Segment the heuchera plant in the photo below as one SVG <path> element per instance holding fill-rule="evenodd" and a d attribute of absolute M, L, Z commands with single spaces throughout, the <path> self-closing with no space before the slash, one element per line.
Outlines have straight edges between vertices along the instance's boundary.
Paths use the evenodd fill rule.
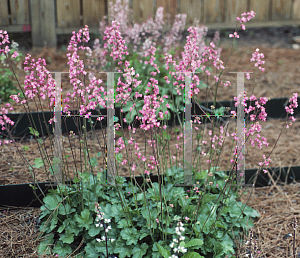
<path fill-rule="evenodd" d="M 118 20 L 118 24 L 105 21 L 106 16 L 100 23 L 100 33 L 103 37 L 103 47 L 101 47 L 100 40 L 95 39 L 93 50 L 87 50 L 87 63 L 90 70 L 89 76 L 91 80 L 98 70 L 111 72 L 118 68 L 123 71 L 125 68 L 120 61 L 117 64 L 115 52 L 117 48 L 122 45 L 126 46 L 126 52 L 123 53 L 126 57 L 129 63 L 130 67 L 134 67 L 135 73 L 142 83 L 130 89 L 130 99 L 122 108 L 127 122 L 132 123 L 136 115 L 141 116 L 139 112 L 144 104 L 144 100 L 140 93 L 145 91 L 149 84 L 147 84 L 152 74 L 156 73 L 155 79 L 157 80 L 159 89 L 162 95 L 172 96 L 174 100 L 165 99 L 164 102 L 169 105 L 164 111 L 160 106 L 156 111 L 156 116 L 159 116 L 159 112 L 168 112 L 165 116 L 166 121 L 171 119 L 170 111 L 179 113 L 184 111 L 182 95 L 175 90 L 176 83 L 172 84 L 174 78 L 168 73 L 170 68 L 167 63 L 164 63 L 167 53 L 174 55 L 179 48 L 179 45 L 186 22 L 186 14 L 176 14 L 173 25 L 167 30 L 163 14 L 163 7 L 158 7 L 154 21 L 152 18 L 141 24 L 131 24 L 129 17 L 128 1 L 124 1 L 123 4 L 119 0 L 114 4 L 110 3 L 109 16 L 111 21 Z M 207 32 L 207 27 L 199 26 L 196 19 L 194 23 L 197 34 L 192 36 L 193 45 L 189 48 L 196 47 L 196 51 L 199 57 L 203 53 L 205 44 L 204 39 Z M 205 82 L 198 79 L 195 86 L 202 90 L 208 86 Z M 115 75 L 115 90 L 119 87 L 122 76 Z M 212 71 L 209 67 L 202 69 L 199 68 L 195 69 L 196 77 L 205 70 Z M 216 33 L 212 44 L 219 45 L 218 33 Z M 130 100 L 136 97 L 136 108 L 131 111 L 130 109 L 134 103 Z M 216 54 L 219 58 L 221 51 L 219 47 Z M 116 102 L 114 107 L 121 107 L 120 103 Z M 123 43 L 119 40 L 121 36 Z M 104 95 L 102 92 L 101 96 L 103 99 Z M 155 66 L 159 65 L 159 69 Z M 122 54 L 122 49 L 119 50 Z M 175 75 L 179 76 L 179 73 Z"/>
<path fill-rule="evenodd" d="M 2 52 L 0 56 L 0 104 L 5 103 L 11 101 L 10 96 L 13 94 L 17 94 L 19 93 L 18 89 L 13 81 L 14 79 L 13 73 L 9 67 L 9 65 L 6 61 L 6 57 L 4 52 Z M 10 47 L 9 54 L 11 56 L 11 60 L 14 64 L 16 68 L 20 69 L 18 65 L 22 59 L 23 55 L 18 53 L 18 48 L 19 44 L 17 42 L 13 41 Z M 7 43 L 9 43 L 7 40 L 7 34 L 2 31 L 0 31 L 0 35 L 2 32 L 2 40 Z"/>
<path fill-rule="evenodd" d="M 210 144 L 207 152 L 197 152 L 203 159 L 193 166 L 193 186 L 177 186 L 184 182 L 184 170 L 179 166 L 172 166 L 168 169 L 162 165 L 167 162 L 164 148 L 171 138 L 163 119 L 169 112 L 164 108 L 171 108 L 171 104 L 164 102 L 170 96 L 160 90 L 156 76 L 160 73 L 160 68 L 155 61 L 156 47 L 152 45 L 144 51 L 149 63 L 154 70 L 149 74 L 150 78 L 144 83 L 148 86 L 144 89 L 138 88 L 142 83 L 134 68 L 126 58 L 128 54 L 127 47 L 119 29 L 121 24 L 114 20 L 111 27 L 107 27 L 105 31 L 106 50 L 117 65 L 124 67 L 122 78 L 118 78 L 116 102 L 125 105 L 130 100 L 137 116 L 137 97 L 143 97 L 143 104 L 136 119 L 142 120 L 140 129 L 151 135 L 150 146 L 153 150 L 153 156 L 145 157 L 132 136 L 128 141 L 123 136 L 119 138 L 115 152 L 119 154 L 120 150 L 126 149 L 127 158 L 118 155 L 117 164 L 128 165 L 131 176 L 129 182 L 115 174 L 115 186 L 109 186 L 105 180 L 106 171 L 99 168 L 97 159 L 101 153 L 95 157 L 85 155 L 85 164 L 80 172 L 76 170 L 72 185 L 59 185 L 56 190 L 52 189 L 43 199 L 40 218 L 41 222 L 40 231 L 46 234 L 38 249 L 38 253 L 49 255 L 53 253 L 60 257 L 65 257 L 71 254 L 75 257 L 109 257 L 113 254 L 119 257 L 201 257 L 234 257 L 235 250 L 234 237 L 243 229 L 247 231 L 254 225 L 250 219 L 260 216 L 256 211 L 238 201 L 237 192 L 230 187 L 235 184 L 235 173 L 236 161 L 231 158 L 232 168 L 229 175 L 213 165 L 218 158 L 216 154 L 218 147 L 222 149 L 225 139 L 232 137 L 234 143 L 238 139 L 236 133 L 229 134 L 222 125 L 218 125 L 220 133 L 216 135 L 216 123 L 212 119 L 213 129 L 209 130 Z M 221 73 L 214 75 L 216 93 L 219 85 L 229 86 L 231 82 L 221 82 L 221 75 L 224 68 L 223 61 L 219 58 L 213 42 L 203 49 L 197 47 L 198 32 L 197 27 L 190 27 L 186 44 L 182 53 L 182 59 L 176 62 L 170 53 L 165 53 L 165 65 L 169 75 L 165 79 L 167 85 L 174 78 L 173 85 L 178 96 L 182 96 L 185 85 L 182 83 L 189 72 L 192 79 L 190 94 L 197 94 L 199 77 L 194 74 L 200 68 L 208 77 L 213 74 L 206 68 L 209 64 Z M 73 93 L 69 92 L 64 100 L 64 113 L 68 114 L 74 103 L 79 103 L 80 114 L 88 119 L 95 108 L 99 105 L 106 107 L 107 93 L 101 85 L 103 81 L 92 76 L 89 85 L 85 85 L 84 80 L 87 72 L 79 54 L 80 50 L 92 52 L 83 44 L 89 42 L 89 30 L 87 26 L 77 33 L 73 33 L 68 49 L 69 53 L 70 81 L 74 89 Z M 25 110 L 31 112 L 27 102 L 33 100 L 37 106 L 43 101 L 48 101 L 50 110 L 53 106 L 55 97 L 55 84 L 44 59 L 34 60 L 28 54 L 25 61 L 27 75 L 24 88 L 20 87 L 25 99 L 16 94 L 9 96 L 15 101 L 24 105 Z M 268 144 L 266 139 L 258 135 L 261 129 L 260 121 L 265 121 L 267 115 L 264 108 L 267 99 L 262 97 L 258 100 L 253 94 L 249 99 L 255 102 L 255 106 L 245 106 L 245 111 L 250 114 L 252 124 L 249 130 L 245 129 L 246 139 L 253 145 L 257 142 L 259 148 Z M 38 139 L 39 133 L 31 127 L 31 131 L 37 142 L 42 158 L 37 158 L 34 165 L 28 164 L 35 180 L 35 169 L 44 168 L 46 172 L 55 172 L 55 158 L 50 158 L 44 150 L 44 139 Z M 15 124 L 5 115 L 14 108 L 8 103 L 1 109 L 0 124 L 9 135 L 9 126 Z M 9 61 L 8 33 L 0 31 L 0 53 L 4 53 Z M 236 19 L 245 30 L 245 23 L 254 17 L 255 13 L 251 11 Z M 134 145 L 134 160 L 141 159 L 145 167 L 141 167 L 135 162 L 129 162 L 128 151 L 129 145 Z M 293 114 L 297 105 L 297 93 L 294 93 L 286 110 L 288 114 Z M 251 61 L 256 61 L 255 66 L 261 67 L 263 55 L 256 50 Z M 158 174 L 158 182 L 152 182 L 150 175 L 156 167 Z M 85 136 L 79 143 L 84 142 L 83 152 L 89 154 Z M 134 174 L 142 175 L 143 183 L 137 184 Z M 271 158 L 266 156 L 260 166 L 267 166 Z M 207 142 L 198 143 L 203 135 L 197 134 L 198 146 L 204 147 Z M 209 164 L 209 170 L 202 170 L 200 165 L 204 162 Z M 239 156 L 241 152 L 236 148 L 233 154 Z M 129 126 L 130 135 L 137 130 Z M 138 89 L 132 97 L 131 93 L 134 87 Z M 201 124 L 200 118 L 196 118 L 193 122 Z M 237 30 L 231 37 L 238 38 Z M 55 123 L 54 116 L 48 123 Z M 116 131 L 123 127 L 115 125 Z M 250 137 L 256 133 L 254 141 Z M 156 113 L 160 106 L 162 111 Z M 183 133 L 177 137 L 178 142 Z M 34 192 L 39 185 L 35 184 Z M 296 121 L 292 115 L 291 120 Z M 164 145 L 162 149 L 158 145 Z"/>

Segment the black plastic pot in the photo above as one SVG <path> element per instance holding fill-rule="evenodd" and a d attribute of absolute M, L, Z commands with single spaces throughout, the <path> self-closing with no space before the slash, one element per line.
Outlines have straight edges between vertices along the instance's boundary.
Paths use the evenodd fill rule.
<path fill-rule="evenodd" d="M 29 184 L 18 184 L 14 185 L 0 185 L 0 207 L 12 206 L 17 207 L 40 207 L 41 204 L 34 194 L 32 188 Z M 300 166 L 292 166 L 294 167 L 274 168 L 268 169 L 274 181 L 282 182 L 291 183 L 295 181 L 300 181 Z M 261 187 L 270 185 L 273 183 L 266 173 L 259 171 L 255 187 Z M 35 191 L 41 200 L 44 198 L 42 193 L 47 194 L 48 190 L 51 189 L 50 183 L 55 190 L 57 185 L 53 182 L 40 182 L 42 183 L 37 183 L 42 191 L 42 192 L 38 189 Z M 249 169 L 245 171 L 245 181 L 246 185 L 252 185 L 254 179 L 258 169 Z M 143 177 L 139 176 L 140 177 L 136 177 L 137 183 L 141 186 L 144 182 Z M 150 176 L 152 182 L 158 182 L 158 177 L 159 176 L 155 175 Z M 130 181 L 130 177 L 125 177 L 128 183 Z M 66 180 L 65 184 L 71 184 L 72 182 Z"/>
<path fill-rule="evenodd" d="M 48 135 L 47 128 L 52 135 L 54 127 L 47 122 L 54 116 L 53 112 L 32 112 L 29 120 L 27 113 L 11 114 L 6 114 L 10 119 L 15 122 L 15 125 L 10 128 L 13 136 L 20 137 L 30 135 L 29 127 L 31 127 L 31 123 L 36 126 L 36 130 L 39 132 L 40 136 Z M 274 99 L 270 99 L 265 106 L 269 118 L 282 118 L 286 117 L 286 112 L 284 106 L 289 103 L 287 98 L 278 98 Z M 77 116 L 79 117 L 64 117 L 62 120 L 62 134 L 67 133 L 67 129 L 76 133 L 78 133 L 78 128 L 82 128 L 84 118 Z M 107 124 L 107 119 L 106 117 L 100 122 L 96 120 L 96 116 L 91 119 L 94 122 L 93 127 L 96 129 L 106 128 Z M 216 104 L 216 109 L 223 107 L 230 107 L 230 110 L 235 110 L 234 101 L 223 101 Z M 196 105 L 192 98 L 192 115 L 203 116 L 205 115 L 201 109 Z M 178 116 L 171 112 L 171 119 L 166 123 L 170 126 L 173 126 L 175 120 L 175 125 L 180 125 Z M 100 113 L 91 109 L 92 115 L 107 115 L 107 109 L 100 109 Z M 115 107 L 115 116 L 120 120 L 121 115 L 120 108 Z M 213 102 L 199 103 L 205 107 L 210 108 Z M 137 128 L 142 123 L 135 119 L 133 127 Z M 179 114 L 180 121 L 184 121 L 184 111 Z M 299 107 L 295 109 L 295 116 L 300 114 L 300 109 Z M 87 121 L 87 131 L 91 130 L 91 125 Z M 211 121 L 209 119 L 202 117 L 202 121 L 204 118 L 206 123 Z M 74 110 L 73 109 L 72 114 L 78 114 L 78 111 Z M 123 122 L 124 126 L 128 127 L 127 123 Z M 215 118 L 211 116 L 210 119 L 217 119 L 215 116 Z M 225 120 L 229 117 L 221 117 Z M 245 102 L 249 105 L 249 101 Z M 125 113 L 123 113 L 123 117 L 125 117 Z M 299 97 L 297 101 L 300 101 Z M 47 121 L 45 125 L 45 121 Z"/>

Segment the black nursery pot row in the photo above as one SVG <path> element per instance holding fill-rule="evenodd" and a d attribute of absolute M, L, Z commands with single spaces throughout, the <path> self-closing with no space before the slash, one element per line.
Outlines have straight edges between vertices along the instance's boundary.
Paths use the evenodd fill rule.
<path fill-rule="evenodd" d="M 49 124 L 48 121 L 54 116 L 54 112 L 31 112 L 30 117 L 25 113 L 12 113 L 7 115 L 11 120 L 15 122 L 15 125 L 10 128 L 13 137 L 21 137 L 30 135 L 29 127 L 33 127 L 38 131 L 40 136 L 47 135 L 48 130 L 52 135 L 54 128 L 53 124 Z M 286 118 L 286 112 L 284 107 L 288 104 L 288 98 L 278 98 L 276 99 L 272 99 L 266 103 L 265 107 L 269 118 Z M 61 125 L 62 133 L 64 134 L 72 131 L 79 134 L 78 130 L 82 127 L 84 118 L 79 116 L 75 117 L 68 117 L 64 116 L 62 120 Z M 202 121 L 208 122 L 219 119 L 228 120 L 230 116 L 229 112 L 226 116 L 220 115 L 219 118 L 211 115 L 209 120 L 203 111 L 196 105 L 192 98 L 192 110 L 191 112 L 192 116 L 201 116 Z M 171 112 L 171 119 L 166 123 L 170 126 L 176 126 L 180 125 L 179 121 L 184 121 L 184 112 L 179 112 L 179 119 L 177 115 Z M 107 125 L 107 118 L 105 117 L 101 122 L 97 121 L 97 117 L 92 117 L 93 125 L 92 125 L 94 129 L 104 129 Z M 216 103 L 216 109 L 223 107 L 227 107 L 231 110 L 236 110 L 235 103 L 234 101 L 224 101 Z M 100 111 L 91 110 L 92 115 L 100 115 L 107 116 L 107 109 L 100 109 Z M 115 110 L 115 116 L 120 122 L 121 116 L 120 108 L 116 107 Z M 199 103 L 205 107 L 210 109 L 212 102 Z M 140 121 L 136 120 L 132 124 L 136 128 L 140 126 Z M 295 110 L 294 116 L 298 116 L 300 112 L 299 107 Z M 91 130 L 91 126 L 89 122 L 87 122 L 87 131 Z M 78 114 L 78 110 L 73 110 L 71 115 Z M 129 123 L 123 122 L 123 126 L 128 127 Z M 125 112 L 121 115 L 125 118 Z M 245 117 L 249 118 L 250 114 Z M 245 102 L 249 105 L 249 101 Z"/>
<path fill-rule="evenodd" d="M 0 207 L 3 208 L 8 206 L 19 207 L 41 207 L 41 203 L 34 194 L 31 186 L 29 186 L 33 184 L 19 184 L 15 185 L 0 185 Z M 277 184 L 283 183 L 287 183 L 289 184 L 296 181 L 300 181 L 300 166 L 293 166 L 295 167 L 273 168 L 268 168 L 269 172 L 273 179 Z M 36 193 L 40 200 L 44 199 L 43 198 L 43 193 L 46 195 L 49 189 L 56 189 L 57 187 L 56 182 L 37 182 L 35 187 L 39 186 Z M 268 175 L 261 170 L 258 173 L 257 179 L 254 187 L 261 187 L 268 186 L 272 184 L 272 180 L 268 176 Z M 257 169 L 249 169 L 245 171 L 245 184 L 249 186 L 252 185 L 257 173 Z M 136 176 L 136 182 L 140 187 L 145 183 L 143 176 Z M 156 175 L 151 175 L 150 178 L 152 182 L 158 182 L 159 177 Z M 131 182 L 130 176 L 125 178 L 127 182 Z M 65 184 L 69 185 L 73 183 L 69 181 L 65 181 Z M 225 172 L 229 174 L 230 170 Z M 147 183 L 146 186 L 147 189 Z"/>
<path fill-rule="evenodd" d="M 0 185 L 0 207 L 14 206 L 15 207 L 24 207 L 28 206 L 35 207 L 40 207 L 41 204 L 34 194 L 30 184 L 20 184 L 16 185 Z M 277 168 L 270 168 L 269 171 L 275 181 L 290 183 L 296 181 L 300 181 L 300 166 L 295 167 Z M 29 127 L 31 126 L 27 113 L 23 114 L 6 114 L 15 124 L 11 129 L 12 135 L 18 137 L 29 136 L 30 134 Z M 282 98 L 280 99 L 271 99 L 265 106 L 269 118 L 285 118 L 286 116 L 285 105 L 289 104 L 287 98 Z M 53 132 L 53 126 L 43 121 L 48 121 L 53 117 L 53 113 L 49 112 L 40 113 L 35 111 L 30 119 L 35 125 L 40 136 L 47 135 L 47 126 L 50 133 Z M 70 117 L 62 119 L 62 133 L 66 133 L 72 131 L 78 133 L 78 128 L 76 124 L 83 125 L 83 118 L 79 116 L 77 122 L 73 117 Z M 52 187 L 49 186 L 50 182 L 38 182 L 39 188 L 35 191 L 41 200 L 51 187 L 56 188 L 55 183 L 52 181 Z M 267 186 L 271 184 L 271 179 L 267 176 L 269 175 L 259 171 L 255 187 Z M 253 180 L 257 172 L 257 169 L 250 169 L 245 171 L 245 183 L 249 185 L 253 184 Z M 97 118 L 92 118 L 94 129 L 99 129 L 107 127 L 107 119 L 102 119 L 102 124 L 95 119 Z M 216 108 L 224 107 L 228 107 L 232 110 L 235 110 L 234 101 L 225 101 L 217 103 Z M 205 119 L 204 114 L 198 106 L 193 103 L 191 115 L 203 116 L 202 119 Z M 180 125 L 178 117 L 171 113 L 171 118 L 168 122 L 168 126 L 173 126 L 175 120 L 175 125 Z M 214 103 L 210 102 L 200 103 L 203 106 L 209 108 Z M 120 119 L 120 108 L 115 108 L 115 116 Z M 137 177 L 136 180 L 139 185 L 143 184 L 143 177 Z M 158 182 L 158 176 L 151 176 L 152 182 Z M 105 109 L 100 110 L 101 115 L 107 115 L 107 110 Z M 294 117 L 300 114 L 299 106 L 295 111 Z M 179 117 L 182 122 L 184 117 L 184 112 L 181 112 Z M 87 123 L 87 130 L 91 130 L 90 123 Z M 98 112 L 92 111 L 92 115 L 99 115 Z M 139 121 L 133 126 L 135 127 L 140 126 Z M 130 182 L 130 177 L 125 179 Z M 229 117 L 223 117 L 224 121 Z M 122 125 L 128 126 L 127 122 Z M 215 117 L 211 117 L 211 119 L 218 119 Z M 72 182 L 66 182 L 66 184 L 70 184 Z M 207 118 L 205 121 L 210 122 Z M 298 98 L 299 103 L 300 98 Z"/>

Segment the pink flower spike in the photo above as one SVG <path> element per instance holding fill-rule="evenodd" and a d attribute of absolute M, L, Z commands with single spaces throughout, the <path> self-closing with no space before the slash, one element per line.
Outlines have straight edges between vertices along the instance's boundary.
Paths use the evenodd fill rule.
<path fill-rule="evenodd" d="M 15 58 L 20 55 L 19 54 L 17 51 L 15 51 L 12 56 L 12 58 Z"/>

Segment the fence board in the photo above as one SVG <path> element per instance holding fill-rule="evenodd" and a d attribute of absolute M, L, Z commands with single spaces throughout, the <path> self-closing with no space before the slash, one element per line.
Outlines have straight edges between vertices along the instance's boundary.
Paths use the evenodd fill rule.
<path fill-rule="evenodd" d="M 254 20 L 257 21 L 265 21 L 269 19 L 270 11 L 270 6 L 269 1 L 254 0 L 250 0 L 250 10 L 247 11 L 249 11 L 253 10 L 256 14 Z"/>
<path fill-rule="evenodd" d="M 134 22 L 139 23 L 145 22 L 146 21 L 150 18 L 153 18 L 155 13 L 154 12 L 154 1 L 152 0 L 134 0 L 132 1 L 133 11 L 133 18 Z M 156 10 L 155 11 L 156 13 Z"/>
<path fill-rule="evenodd" d="M 54 0 L 31 0 L 30 10 L 31 14 L 31 26 L 32 32 L 31 30 L 32 41 L 33 47 L 46 47 L 44 46 L 52 47 L 56 47 L 57 40 L 56 36 L 55 25 L 55 5 Z"/>
<path fill-rule="evenodd" d="M 0 25 L 9 25 L 9 21 L 8 6 L 7 1 L 0 1 Z"/>
<path fill-rule="evenodd" d="M 29 1 L 27 0 L 10 0 L 10 5 L 12 24 L 15 25 L 26 25 L 30 24 L 29 19 Z"/>
<path fill-rule="evenodd" d="M 101 19 L 105 16 L 105 0 L 85 0 L 83 3 L 83 23 L 84 25 L 95 26 L 99 26 L 99 23 Z"/>
<path fill-rule="evenodd" d="M 175 16 L 177 13 L 177 0 L 157 0 L 156 5 L 156 10 L 159 7 L 163 7 L 164 9 L 164 20 L 166 17 L 166 15 L 169 15 L 172 23 L 173 19 L 174 21 Z"/>
<path fill-rule="evenodd" d="M 204 0 L 204 21 L 205 23 L 210 22 L 224 22 L 225 8 L 224 0 Z"/>
<path fill-rule="evenodd" d="M 272 0 L 272 15 L 271 19 L 274 20 L 287 20 L 291 19 L 291 1 L 293 0 Z"/>
<path fill-rule="evenodd" d="M 184 14 L 183 13 L 187 14 L 186 23 L 187 26 L 192 26 L 195 18 L 202 22 L 204 17 L 202 15 L 202 9 L 203 5 L 202 1 L 196 0 L 180 0 L 179 14 L 180 13 Z"/>
<path fill-rule="evenodd" d="M 57 19 L 58 27 L 59 27 L 80 26 L 80 1 L 78 0 L 57 0 Z"/>
<path fill-rule="evenodd" d="M 236 17 L 241 17 L 241 13 L 249 11 L 247 9 L 247 1 L 245 0 L 227 0 L 227 6 L 225 16 L 226 17 L 225 21 L 227 22 L 231 22 L 235 23 L 236 21 Z"/>
<path fill-rule="evenodd" d="M 300 0 L 294 0 L 292 7 L 293 12 L 292 13 L 292 18 L 296 20 L 300 20 Z"/>

